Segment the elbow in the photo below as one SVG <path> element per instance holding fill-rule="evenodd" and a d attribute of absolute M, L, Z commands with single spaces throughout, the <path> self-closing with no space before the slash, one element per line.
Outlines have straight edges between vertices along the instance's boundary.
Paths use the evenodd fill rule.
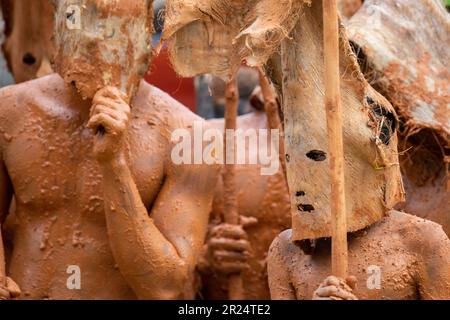
<path fill-rule="evenodd" d="M 164 290 L 162 298 L 168 300 L 179 299 L 184 297 L 186 290 L 189 284 L 189 279 L 192 279 L 194 270 L 193 268 L 189 268 L 188 264 L 184 261 L 180 259 L 175 265 L 170 273 L 166 283 L 167 283 L 166 289 Z"/>
<path fill-rule="evenodd" d="M 185 261 L 180 260 L 174 263 L 170 266 L 161 266 L 161 273 L 159 279 L 155 282 L 157 283 L 156 287 L 153 292 L 150 293 L 150 295 L 145 295 L 147 300 L 149 298 L 153 300 L 176 300 L 188 298 L 194 298 L 192 297 L 186 297 L 186 293 L 190 291 L 189 288 L 189 280 L 193 278 L 193 268 L 191 270 Z"/>

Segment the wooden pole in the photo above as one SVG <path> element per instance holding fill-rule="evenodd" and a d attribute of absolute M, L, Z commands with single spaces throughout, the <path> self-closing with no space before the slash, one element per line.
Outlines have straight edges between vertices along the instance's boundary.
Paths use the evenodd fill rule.
<path fill-rule="evenodd" d="M 6 262 L 5 258 L 3 242 L 2 235 L 2 233 L 0 229 L 0 285 L 5 286 L 5 288 L 7 284 L 6 281 Z M 0 227 L 1 229 L 1 224 L 0 223 Z"/>
<path fill-rule="evenodd" d="M 337 7 L 336 0 L 323 0 L 324 43 L 324 50 L 325 70 L 324 74 L 325 84 L 325 104 L 327 120 L 331 189 L 331 216 L 332 238 L 332 274 L 343 279 L 347 279 L 348 269 L 347 227 L 345 199 L 344 165 L 343 142 L 343 133 L 340 85 L 339 50 L 339 29 Z"/>
<path fill-rule="evenodd" d="M 281 122 L 276 95 L 272 86 L 269 82 L 261 68 L 258 68 L 260 86 L 264 101 L 264 109 L 267 116 L 268 124 L 269 129 L 278 129 L 280 134 L 279 155 L 279 160 L 282 167 L 284 177 L 287 185 L 287 178 L 285 158 L 285 152 L 283 127 Z"/>
<path fill-rule="evenodd" d="M 224 201 L 224 219 L 225 223 L 237 225 L 240 223 L 237 201 L 237 193 L 235 177 L 235 142 L 234 135 L 237 125 L 237 116 L 239 96 L 236 76 L 234 77 L 226 84 L 225 93 L 226 102 L 225 109 L 225 124 L 224 147 L 224 151 L 225 163 L 223 173 Z M 233 274 L 229 276 L 228 288 L 229 300 L 244 300 L 244 295 L 243 282 L 240 274 Z M 227 130 L 232 130 L 231 134 L 227 134 Z"/>

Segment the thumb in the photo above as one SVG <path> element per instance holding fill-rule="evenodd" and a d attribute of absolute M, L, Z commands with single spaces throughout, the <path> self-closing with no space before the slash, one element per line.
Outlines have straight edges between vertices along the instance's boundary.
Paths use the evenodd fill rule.
<path fill-rule="evenodd" d="M 258 223 L 258 219 L 254 217 L 250 216 L 251 217 L 245 216 L 240 216 L 240 223 L 243 227 L 244 228 L 248 228 L 254 226 Z"/>
<path fill-rule="evenodd" d="M 346 278 L 346 282 L 349 287 L 353 290 L 355 290 L 357 285 L 357 280 L 355 276 L 349 276 Z"/>
<path fill-rule="evenodd" d="M 15 298 L 21 295 L 21 291 L 20 288 L 16 282 L 14 281 L 9 277 L 7 277 L 6 284 L 7 289 L 9 292 L 12 298 Z"/>

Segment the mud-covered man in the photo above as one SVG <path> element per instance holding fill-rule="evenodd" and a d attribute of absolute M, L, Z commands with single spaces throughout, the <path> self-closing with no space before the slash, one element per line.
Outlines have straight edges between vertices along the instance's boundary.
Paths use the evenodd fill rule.
<path fill-rule="evenodd" d="M 152 1 L 139 0 L 127 1 L 70 0 L 56 2 L 56 34 L 57 52 L 54 66 L 58 73 L 36 80 L 0 90 L 0 221 L 4 221 L 13 194 L 16 200 L 17 224 L 11 261 L 6 261 L 9 279 L 1 285 L 2 298 L 9 298 L 18 292 L 13 280 L 20 286 L 22 298 L 35 299 L 161 299 L 192 298 L 193 273 L 206 232 L 216 174 L 215 166 L 175 166 L 171 160 L 171 132 L 178 128 L 189 128 L 199 119 L 165 94 L 141 80 L 151 58 L 150 36 L 152 19 Z M 75 287 L 68 285 L 68 270 L 78 270 L 80 285 Z"/>
<path fill-rule="evenodd" d="M 340 33 L 340 65 L 343 119 L 345 189 L 348 239 L 348 279 L 341 279 L 331 276 L 331 198 L 326 120 L 323 98 L 323 19 L 321 1 L 313 1 L 311 8 L 304 8 L 304 13 L 291 33 L 291 39 L 286 39 L 282 44 L 282 67 L 284 71 L 288 65 L 300 68 L 289 73 L 282 79 L 284 111 L 289 118 L 285 123 L 286 137 L 286 151 L 291 160 L 286 166 L 291 196 L 292 228 L 280 234 L 272 244 L 268 257 L 269 285 L 273 299 L 330 299 L 334 300 L 365 299 L 450 299 L 450 241 L 439 224 L 391 209 L 404 200 L 404 191 L 401 178 L 397 147 L 398 120 L 392 105 L 369 85 L 362 75 L 343 28 Z"/>
<path fill-rule="evenodd" d="M 327 128 L 324 104 L 323 33 L 322 1 L 274 0 L 240 1 L 230 2 L 203 0 L 172 0 L 171 11 L 180 12 L 166 30 L 174 63 L 181 74 L 210 72 L 225 77 L 238 68 L 243 58 L 251 65 L 263 65 L 278 89 L 283 106 L 287 173 L 293 228 L 280 234 L 272 244 L 268 259 L 269 283 L 272 299 L 448 299 L 450 295 L 450 241 L 439 224 L 390 209 L 404 200 L 397 146 L 398 119 L 391 104 L 371 87 L 363 77 L 342 26 L 340 32 L 340 65 L 344 131 L 344 147 L 347 219 L 349 244 L 349 280 L 328 277 L 331 273 L 330 189 Z M 197 55 L 210 57 L 207 66 Z M 214 33 L 213 40 L 207 36 Z M 180 3 L 190 3 L 183 7 Z"/>

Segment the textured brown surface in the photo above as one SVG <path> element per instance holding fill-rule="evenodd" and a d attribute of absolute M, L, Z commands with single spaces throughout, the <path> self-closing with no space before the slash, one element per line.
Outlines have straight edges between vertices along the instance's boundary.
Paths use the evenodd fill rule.
<path fill-rule="evenodd" d="M 92 98 L 97 91 L 106 86 L 115 86 L 132 97 L 137 90 L 140 78 L 147 72 L 151 57 L 151 40 L 150 35 L 153 29 L 152 21 L 153 13 L 152 1 L 137 0 L 123 1 L 76 0 L 69 3 L 81 8 L 79 20 L 81 26 L 80 30 L 66 28 L 67 20 L 66 15 L 67 5 L 58 6 L 56 13 L 56 25 L 55 42 L 58 49 L 58 53 L 55 59 L 55 66 L 67 83 L 76 82 L 79 93 L 85 98 Z"/>
<path fill-rule="evenodd" d="M 311 2 L 307 0 L 298 1 L 288 0 L 267 0 L 235 1 L 231 4 L 222 0 L 169 0 L 168 4 L 166 26 L 163 35 L 163 41 L 168 41 L 173 64 L 178 73 L 185 76 L 190 76 L 203 73 L 212 73 L 226 79 L 238 69 L 243 59 L 247 61 L 249 65 L 262 65 L 278 47 L 280 41 L 287 36 L 298 18 L 298 9 Z M 208 61 L 207 65 L 202 61 Z"/>
<path fill-rule="evenodd" d="M 306 8 L 289 39 L 284 40 L 281 48 L 282 70 L 289 70 L 283 77 L 283 102 L 285 119 L 286 153 L 290 159 L 287 163 L 287 168 L 293 219 L 293 240 L 300 240 L 331 236 L 330 223 L 330 184 L 328 166 L 328 146 L 324 100 L 323 63 L 323 45 L 322 8 L 320 2 L 314 2 L 311 8 Z M 395 133 L 395 117 L 391 105 L 369 86 L 360 71 L 355 58 L 346 39 L 345 31 L 342 26 L 340 49 L 342 107 L 343 105 L 346 202 L 348 231 L 356 231 L 374 223 L 382 217 L 387 208 L 391 208 L 401 200 L 403 195 L 397 152 L 397 139 Z M 303 196 L 296 196 L 299 191 Z M 393 120 L 388 124 L 389 117 Z"/>
<path fill-rule="evenodd" d="M 450 58 L 450 18 L 440 0 L 430 0 L 410 1 L 402 0 L 392 1 L 366 0 L 363 6 L 349 22 L 348 26 L 350 38 L 357 46 L 357 50 L 366 76 L 376 89 L 385 95 L 395 108 L 400 118 L 399 148 L 402 171 L 407 192 L 407 205 L 400 207 L 406 211 L 437 222 L 443 225 L 445 231 L 450 235 L 450 215 L 447 208 L 450 200 L 449 168 L 450 98 L 449 75 L 448 62 Z"/>

